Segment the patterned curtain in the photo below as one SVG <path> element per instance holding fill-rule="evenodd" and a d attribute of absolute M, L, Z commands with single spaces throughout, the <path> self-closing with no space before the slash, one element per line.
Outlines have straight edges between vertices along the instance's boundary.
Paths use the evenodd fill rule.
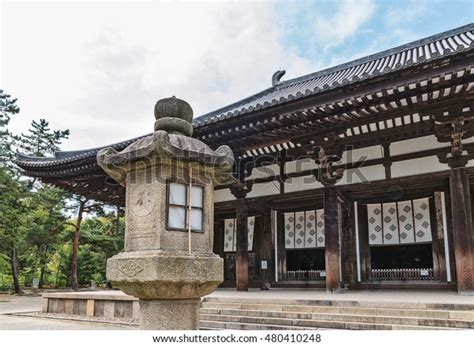
<path fill-rule="evenodd" d="M 422 199 L 403 201 L 399 202 L 372 204 L 367 205 L 369 241 L 369 245 L 379 245 L 424 243 L 432 241 L 431 232 L 431 224 L 429 202 L 429 198 L 422 198 Z"/>
<path fill-rule="evenodd" d="M 289 249 L 296 248 L 307 248 L 324 247 L 325 243 L 324 232 L 324 213 L 323 208 L 319 210 L 313 210 L 297 212 L 284 213 L 285 243 L 285 248 Z"/>
<path fill-rule="evenodd" d="M 224 252 L 236 252 L 236 238 L 235 234 L 236 228 L 236 219 L 224 219 Z M 255 215 L 247 218 L 248 226 L 248 251 L 252 251 L 253 249 L 254 230 L 255 222 Z"/>

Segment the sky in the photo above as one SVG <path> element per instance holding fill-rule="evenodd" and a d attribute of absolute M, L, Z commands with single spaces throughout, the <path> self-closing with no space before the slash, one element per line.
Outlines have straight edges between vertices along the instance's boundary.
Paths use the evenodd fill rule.
<path fill-rule="evenodd" d="M 53 129 L 71 129 L 71 136 L 62 146 L 62 150 L 76 150 L 107 145 L 151 132 L 154 124 L 153 108 L 157 99 L 174 96 L 187 100 L 194 109 L 195 117 L 225 106 L 271 86 L 271 76 L 277 70 L 286 69 L 284 80 L 310 73 L 469 23 L 474 21 L 474 0 L 378 0 L 330 0 L 253 1 L 136 1 L 28 2 L 0 0 L 0 88 L 17 99 L 22 112 L 11 121 L 11 128 L 15 133 L 26 132 L 33 119 L 46 118 Z"/>

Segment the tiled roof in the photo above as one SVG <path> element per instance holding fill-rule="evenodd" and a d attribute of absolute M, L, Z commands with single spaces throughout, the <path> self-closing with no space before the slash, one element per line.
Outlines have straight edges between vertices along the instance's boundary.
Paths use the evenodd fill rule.
<path fill-rule="evenodd" d="M 74 161 L 87 158 L 92 156 L 96 156 L 98 151 L 106 147 L 111 147 L 119 151 L 122 150 L 139 139 L 151 135 L 149 134 L 142 136 L 138 137 L 121 142 L 106 146 L 83 150 L 76 151 L 72 151 L 56 152 L 53 157 L 36 157 L 25 155 L 21 153 L 17 153 L 17 157 L 16 162 L 21 167 L 45 167 L 65 164 Z"/>
<path fill-rule="evenodd" d="M 274 105 L 280 104 L 327 90 L 385 74 L 415 65 L 452 55 L 465 50 L 474 48 L 474 23 L 467 25 L 375 54 L 307 75 L 286 81 L 240 101 L 202 116 L 195 119 L 194 124 L 197 127 L 257 110 L 264 109 Z"/>
<path fill-rule="evenodd" d="M 254 95 L 220 109 L 193 119 L 193 126 L 197 128 L 213 123 L 284 103 L 307 96 L 314 95 L 326 90 L 333 89 L 359 81 L 369 79 L 426 62 L 432 61 L 457 54 L 464 51 L 474 49 L 474 22 L 467 25 L 372 55 L 307 75 L 282 82 Z M 95 156 L 102 147 L 80 151 L 60 152 L 56 153 L 54 157 L 46 158 L 37 158 L 18 154 L 17 163 L 23 167 L 45 167 L 62 164 L 88 157 Z M 111 145 L 115 150 L 121 150 L 139 138 L 129 140 Z"/>

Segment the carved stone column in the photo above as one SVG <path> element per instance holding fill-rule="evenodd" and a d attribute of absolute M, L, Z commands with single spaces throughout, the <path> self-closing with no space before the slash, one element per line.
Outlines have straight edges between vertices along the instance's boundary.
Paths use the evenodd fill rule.
<path fill-rule="evenodd" d="M 474 151 L 466 151 L 463 146 L 463 139 L 470 137 L 474 134 L 474 119 L 461 117 L 439 117 L 434 119 L 436 135 L 440 142 L 451 142 L 451 152 L 438 154 L 440 162 L 448 164 L 451 169 L 450 176 L 450 195 L 452 218 L 452 226 L 456 272 L 457 289 L 459 294 L 465 294 L 470 295 L 474 294 L 474 229 L 470 189 L 468 173 L 466 166 L 467 162 L 474 157 Z"/>

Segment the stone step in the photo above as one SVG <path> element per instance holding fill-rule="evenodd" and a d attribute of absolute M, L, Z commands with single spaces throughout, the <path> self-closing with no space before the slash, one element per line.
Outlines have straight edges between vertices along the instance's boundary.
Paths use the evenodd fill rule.
<path fill-rule="evenodd" d="M 212 321 L 204 320 L 200 320 L 200 329 L 209 330 L 219 330 L 223 329 L 242 330 L 307 330 L 308 328 L 290 326 L 276 325 L 253 323 L 228 322 L 210 320 Z"/>
<path fill-rule="evenodd" d="M 277 301 L 279 305 L 291 305 L 314 306 L 350 307 L 377 308 L 413 309 L 418 310 L 436 310 L 459 311 L 474 311 L 474 304 L 450 303 L 425 303 L 405 301 L 386 301 L 358 300 L 339 300 L 285 299 L 277 299 L 261 298 L 255 299 L 232 297 L 208 297 L 203 298 L 204 303 L 210 302 L 227 304 L 231 303 L 238 304 L 247 304 L 251 303 L 264 304 L 273 304 Z"/>
<path fill-rule="evenodd" d="M 363 330 L 392 330 L 396 329 L 407 330 L 427 330 L 456 329 L 454 328 L 439 327 L 433 326 L 407 325 L 376 323 L 354 322 L 339 321 L 298 319 L 284 318 L 247 316 L 227 315 L 201 314 L 201 322 L 205 327 L 207 322 L 222 322 L 223 328 L 230 329 L 238 328 L 241 324 L 258 325 L 264 326 L 261 328 L 266 330 L 266 326 L 277 326 L 280 328 L 294 329 L 295 327 L 299 328 L 314 329 L 340 329 Z"/>
<path fill-rule="evenodd" d="M 470 321 L 474 321 L 474 311 L 460 311 L 438 310 L 406 309 L 386 308 L 364 307 L 348 307 L 326 306 L 313 306 L 293 305 L 246 303 L 248 304 L 234 303 L 203 302 L 202 308 L 218 310 L 227 309 L 240 309 L 247 310 L 270 311 L 292 312 L 303 313 L 325 313 L 340 314 L 363 315 L 382 316 L 405 317 L 431 318 L 465 320 Z"/>
<path fill-rule="evenodd" d="M 373 315 L 330 313 L 308 313 L 262 310 L 224 309 L 219 309 L 201 308 L 200 314 L 243 316 L 268 318 L 266 317 L 275 318 L 295 319 L 304 320 L 316 320 L 333 321 L 352 322 L 375 323 L 399 325 L 426 326 L 469 329 L 474 328 L 474 321 L 459 320 L 455 320 L 440 318 L 425 318 L 385 315 Z"/>

